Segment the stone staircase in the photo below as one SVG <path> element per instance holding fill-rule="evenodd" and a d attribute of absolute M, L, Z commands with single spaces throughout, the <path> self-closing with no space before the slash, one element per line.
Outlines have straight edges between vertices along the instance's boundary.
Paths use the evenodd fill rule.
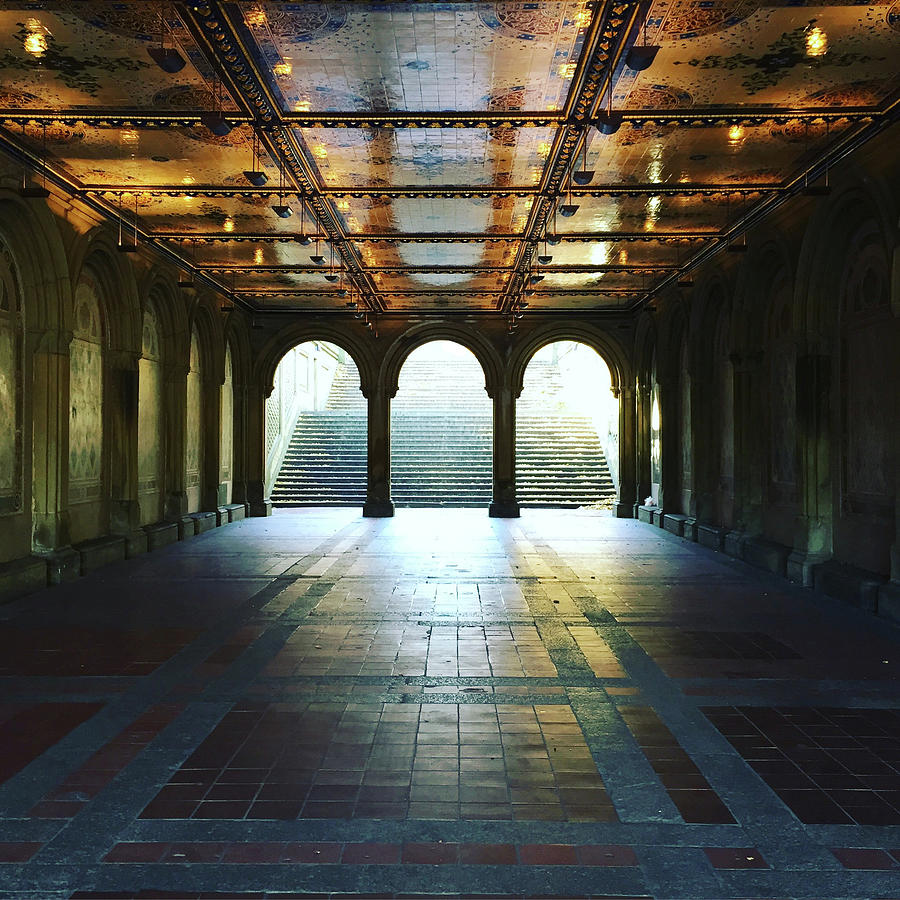
<path fill-rule="evenodd" d="M 450 359 L 438 362 L 409 360 L 401 372 L 400 387 L 392 405 L 392 496 L 396 506 L 488 506 L 492 492 L 492 404 L 484 389 L 483 377 L 467 362 Z M 616 492 L 591 418 L 572 414 L 563 401 L 558 366 L 534 361 L 529 367 L 525 389 L 517 405 L 517 491 L 519 503 L 526 506 L 578 506 L 610 503 Z M 341 365 L 335 374 L 326 410 L 301 414 L 271 497 L 275 506 L 362 505 L 366 491 L 366 402 L 359 391 L 358 377 L 354 368 Z"/>

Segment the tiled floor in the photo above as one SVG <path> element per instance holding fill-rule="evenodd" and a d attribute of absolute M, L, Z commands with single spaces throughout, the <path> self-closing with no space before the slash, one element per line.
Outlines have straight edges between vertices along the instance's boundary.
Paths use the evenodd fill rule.
<path fill-rule="evenodd" d="M 521 520 L 490 520 L 482 510 L 402 510 L 394 520 L 362 520 L 354 510 L 307 510 L 237 523 L 0 608 L 0 896 L 45 897 L 405 896 L 745 898 L 900 898 L 900 634 L 888 625 L 644 525 L 588 511 L 528 511 Z"/>

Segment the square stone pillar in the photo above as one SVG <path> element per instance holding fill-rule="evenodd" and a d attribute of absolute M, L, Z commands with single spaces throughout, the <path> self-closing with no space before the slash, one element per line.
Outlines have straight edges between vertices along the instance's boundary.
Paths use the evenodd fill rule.
<path fill-rule="evenodd" d="M 265 491 L 265 398 L 259 388 L 251 385 L 247 387 L 245 396 L 247 405 L 245 418 L 246 428 L 247 449 L 244 458 L 246 462 L 246 496 L 245 500 L 248 505 L 250 516 L 261 517 L 272 515 L 272 504 Z"/>
<path fill-rule="evenodd" d="M 635 391 L 630 387 L 624 387 L 618 391 L 619 408 L 618 429 L 619 453 L 619 480 L 617 500 L 613 508 L 614 515 L 619 518 L 632 518 L 637 500 L 636 417 Z"/>
<path fill-rule="evenodd" d="M 391 499 L 391 472 L 390 409 L 391 397 L 387 390 L 381 386 L 376 386 L 367 396 L 368 405 L 367 428 L 367 494 L 362 513 L 366 517 L 390 517 L 394 515 L 394 505 Z"/>
<path fill-rule="evenodd" d="M 495 389 L 493 398 L 493 488 L 492 501 L 489 508 L 489 517 L 513 518 L 520 516 L 520 509 L 516 499 L 515 440 L 515 408 L 516 396 L 510 386 L 502 385 Z"/>
<path fill-rule="evenodd" d="M 32 546 L 36 552 L 52 551 L 70 544 L 69 520 L 67 507 L 68 487 L 69 407 L 70 403 L 69 380 L 69 348 L 73 333 L 66 331 L 49 331 L 28 336 L 33 345 L 32 413 L 33 419 L 33 495 Z"/>
<path fill-rule="evenodd" d="M 105 353 L 106 373 L 106 390 L 105 415 L 109 450 L 109 529 L 111 534 L 126 535 L 140 528 L 140 511 L 138 497 L 138 456 L 139 354 L 125 350 L 116 351 L 110 350 Z"/>

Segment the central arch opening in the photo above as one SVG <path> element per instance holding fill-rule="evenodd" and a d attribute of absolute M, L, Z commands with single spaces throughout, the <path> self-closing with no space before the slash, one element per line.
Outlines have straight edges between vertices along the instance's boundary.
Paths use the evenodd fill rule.
<path fill-rule="evenodd" d="M 492 492 L 492 404 L 485 390 L 485 377 L 481 365 L 470 350 L 452 341 L 432 341 L 414 350 L 406 359 L 400 373 L 397 393 L 391 407 L 391 494 L 397 507 L 488 507 Z"/>
<path fill-rule="evenodd" d="M 367 403 L 360 391 L 359 372 L 352 358 L 339 346 L 323 341 L 306 341 L 286 352 L 276 369 L 272 394 L 266 399 L 266 485 L 275 507 L 328 506 L 361 506 L 366 497 Z"/>
<path fill-rule="evenodd" d="M 517 498 L 520 506 L 611 508 L 615 500 L 618 483 L 618 400 L 612 395 L 610 369 L 603 359 L 591 346 L 575 341 L 557 341 L 544 346 L 531 359 L 524 374 L 523 389 L 516 407 L 516 476 Z"/>

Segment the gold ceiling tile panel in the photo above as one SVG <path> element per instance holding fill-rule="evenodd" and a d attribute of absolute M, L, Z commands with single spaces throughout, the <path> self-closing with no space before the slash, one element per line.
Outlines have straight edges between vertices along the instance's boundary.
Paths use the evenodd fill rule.
<path fill-rule="evenodd" d="M 161 29 L 160 5 L 136 0 L 129 2 L 62 0 L 55 2 L 11 2 L 0 7 L 0 57 L 4 62 L 0 107 L 55 109 L 136 109 L 180 112 L 201 111 L 217 107 L 233 112 L 238 109 L 226 94 L 215 94 L 212 66 L 199 53 L 190 32 L 169 3 Z M 147 52 L 160 47 L 161 31 L 163 46 L 178 53 L 184 65 L 176 77 L 162 70 Z"/>
<path fill-rule="evenodd" d="M 258 66 L 269 74 L 269 85 L 285 112 L 328 112 L 353 113 L 403 111 L 556 111 L 565 103 L 590 18 L 586 3 L 576 0 L 550 0 L 546 2 L 392 3 L 375 4 L 360 2 L 292 4 L 268 2 L 241 5 L 244 26 Z"/>
<path fill-rule="evenodd" d="M 850 2 L 801 7 L 790 3 L 678 0 L 656 0 L 648 17 L 647 40 L 661 47 L 651 68 L 644 72 L 624 72 L 615 86 L 614 103 L 632 109 L 675 109 L 747 105 L 779 107 L 879 107 L 900 85 L 896 63 L 898 43 L 889 12 L 892 3 L 854 4 Z"/>
<path fill-rule="evenodd" d="M 545 161 L 550 152 L 554 130 L 547 128 L 516 129 L 512 128 L 426 128 L 414 129 L 356 128 L 338 129 L 306 128 L 299 131 L 327 187 L 356 187 L 376 190 L 380 187 L 407 186 L 437 187 L 441 186 L 480 187 L 494 186 L 534 188 L 539 184 Z"/>

